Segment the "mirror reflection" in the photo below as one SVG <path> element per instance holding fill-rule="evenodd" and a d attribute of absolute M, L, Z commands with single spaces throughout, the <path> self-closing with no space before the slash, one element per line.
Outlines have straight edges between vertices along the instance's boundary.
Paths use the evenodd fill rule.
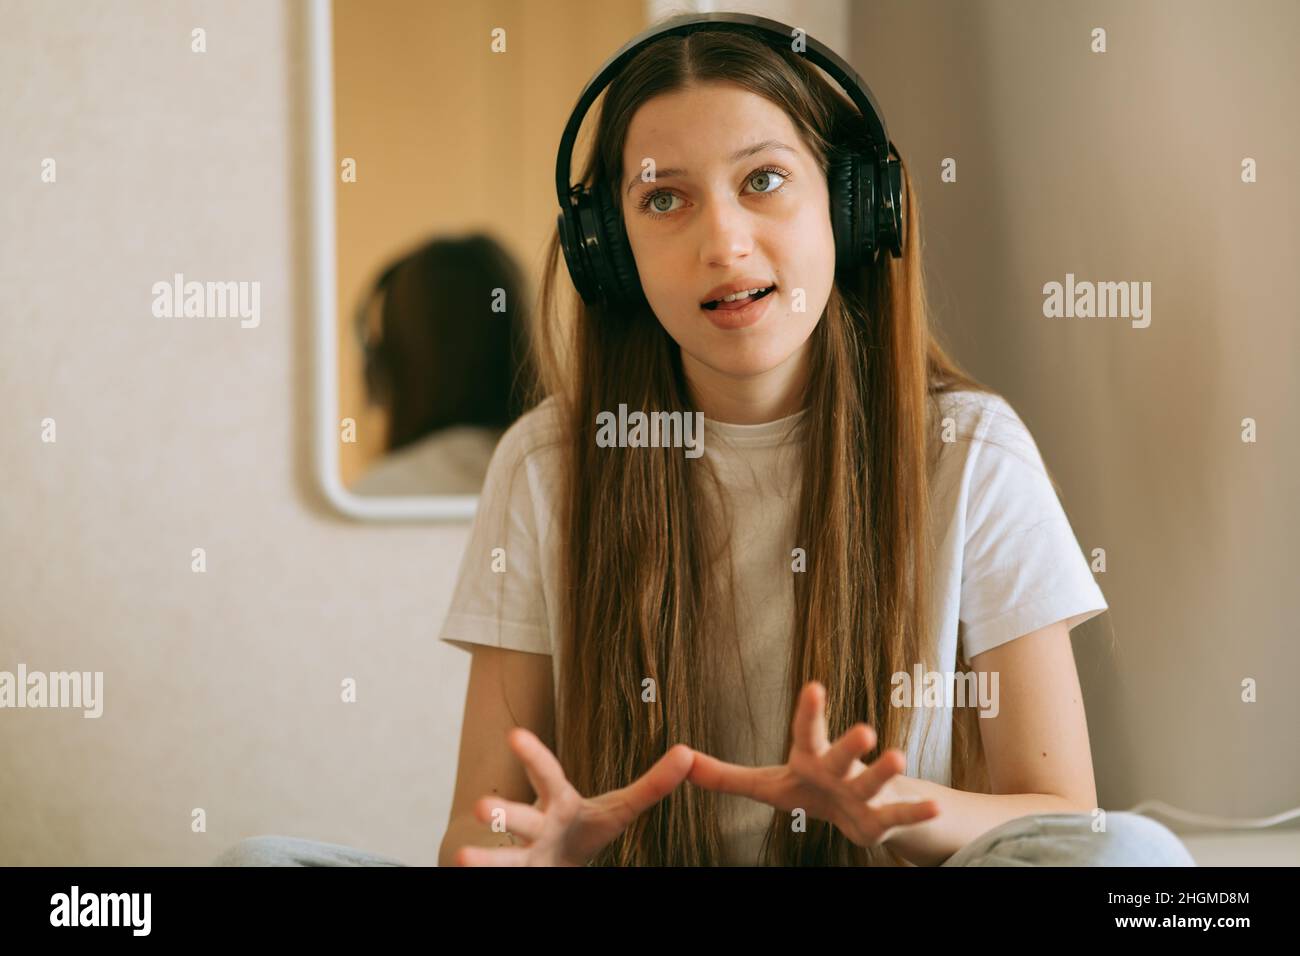
<path fill-rule="evenodd" d="M 361 495 L 478 494 L 499 436 L 523 411 L 524 396 L 531 383 L 527 363 L 527 291 L 524 272 L 501 243 L 485 233 L 461 237 L 432 238 L 385 264 L 358 309 L 355 321 L 367 407 L 380 413 L 384 437 L 381 450 L 350 490 Z"/>
<path fill-rule="evenodd" d="M 554 166 L 560 130 L 582 85 L 603 54 L 645 25 L 643 0 L 607 0 L 598 5 L 577 0 L 563 17 L 529 2 L 467 4 L 450 0 L 390 0 L 382 4 L 337 0 L 331 4 L 332 173 L 335 208 L 335 350 L 336 408 L 326 411 L 326 420 L 338 422 L 337 477 L 344 489 L 370 499 L 477 495 L 496 440 L 515 418 L 528 383 L 522 365 L 528 318 L 539 284 L 542 252 L 556 225 Z M 571 20 L 590 15 L 589 34 L 576 54 Z"/>

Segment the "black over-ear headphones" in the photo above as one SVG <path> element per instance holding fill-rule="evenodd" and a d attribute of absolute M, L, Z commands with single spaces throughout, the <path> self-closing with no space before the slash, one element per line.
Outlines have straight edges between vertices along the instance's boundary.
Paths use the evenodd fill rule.
<path fill-rule="evenodd" d="M 712 12 L 644 31 L 612 55 L 583 90 L 561 137 L 556 167 L 557 196 L 562 210 L 557 220 L 564 257 L 576 289 L 587 304 L 611 307 L 644 303 L 644 295 L 620 213 L 606 184 L 570 185 L 572 153 L 581 122 L 597 96 L 640 49 L 664 37 L 707 31 L 745 33 L 781 50 L 795 51 L 793 41 L 801 32 L 780 22 L 747 14 Z M 881 248 L 900 257 L 902 233 L 901 168 L 896 150 L 888 138 L 883 117 L 868 86 L 833 50 L 803 34 L 804 55 L 824 70 L 844 89 L 865 120 L 868 148 L 863 152 L 835 145 L 828 162 L 828 187 L 838 273 L 869 262 Z"/>
<path fill-rule="evenodd" d="M 407 257 L 402 257 L 387 266 L 360 301 L 354 316 L 353 326 L 357 341 L 363 356 L 363 373 L 368 401 L 377 403 L 386 401 L 392 387 L 388 372 L 380 360 L 380 351 L 382 347 L 384 330 L 374 333 L 370 330 L 370 314 L 375 302 L 385 297 L 396 271 L 408 261 Z"/>

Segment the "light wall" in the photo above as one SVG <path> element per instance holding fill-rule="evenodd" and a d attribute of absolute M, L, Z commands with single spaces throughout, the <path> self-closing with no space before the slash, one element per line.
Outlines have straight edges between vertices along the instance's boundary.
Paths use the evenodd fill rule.
<path fill-rule="evenodd" d="M 340 517 L 323 502 L 312 467 L 310 267 L 306 7 L 297 2 L 156 3 L 7 3 L 0 15 L 0 87 L 12 92 L 0 105 L 6 147 L 0 151 L 0 401 L 6 409 L 0 440 L 5 492 L 0 497 L 0 669 L 104 671 L 105 707 L 98 720 L 67 710 L 0 710 L 0 864 L 202 864 L 243 836 L 280 833 L 360 846 L 413 863 L 434 864 L 450 804 L 469 656 L 435 641 L 463 551 L 468 524 L 364 524 Z M 190 280 L 261 282 L 260 324 L 242 329 L 238 319 L 154 318 L 151 285 L 178 272 Z M 563 60 L 572 94 L 615 46 L 640 27 L 612 18 L 574 25 Z M 57 159 L 57 182 L 39 180 L 44 157 Z M 346 677 L 358 684 L 356 704 L 339 700 Z M 206 53 L 190 52 L 193 29 L 206 30 Z M 40 441 L 45 418 L 56 420 L 56 443 Z M 194 548 L 205 549 L 206 573 L 190 570 Z M 206 814 L 206 833 L 191 832 L 194 809 Z M 530 209 L 554 201 L 540 194 L 527 199 Z"/>
<path fill-rule="evenodd" d="M 1071 3 L 875 0 L 853 6 L 854 61 L 887 112 L 890 133 L 918 181 L 930 279 L 940 323 L 959 357 L 1021 412 L 1055 477 L 1084 552 L 1105 548 L 1108 569 L 1097 578 L 1112 610 L 1072 632 L 1087 706 L 1100 802 L 1119 809 L 1148 798 L 1215 815 L 1263 817 L 1300 804 L 1300 760 L 1294 739 L 1300 713 L 1293 677 L 1300 669 L 1294 603 L 1300 518 L 1298 269 L 1300 258 L 1300 126 L 1293 119 L 1300 82 L 1300 6 L 1285 0 L 1226 5 L 1205 0 Z M 1069 273 L 1084 281 L 1151 281 L 1152 322 L 1142 329 L 1123 319 L 1045 319 L 1043 285 Z M 957 159 L 957 182 L 940 182 L 940 163 Z M 1090 51 L 1095 27 L 1106 29 L 1107 53 Z M 1245 157 L 1257 161 L 1258 182 L 1241 182 Z M 1257 422 L 1257 443 L 1241 442 L 1244 418 Z M 1257 683 L 1257 702 L 1241 701 L 1246 678 Z"/>

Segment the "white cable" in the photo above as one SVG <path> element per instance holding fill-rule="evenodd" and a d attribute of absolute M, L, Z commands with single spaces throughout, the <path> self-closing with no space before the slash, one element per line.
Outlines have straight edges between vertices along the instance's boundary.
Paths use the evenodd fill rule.
<path fill-rule="evenodd" d="M 1126 812 L 1143 813 L 1149 809 L 1181 821 L 1195 825 L 1225 829 L 1258 829 L 1272 827 L 1300 816 L 1300 807 L 1283 812 L 1270 817 L 1258 818 L 1227 818 L 1190 812 L 1177 808 L 1158 800 L 1147 800 L 1139 803 Z"/>

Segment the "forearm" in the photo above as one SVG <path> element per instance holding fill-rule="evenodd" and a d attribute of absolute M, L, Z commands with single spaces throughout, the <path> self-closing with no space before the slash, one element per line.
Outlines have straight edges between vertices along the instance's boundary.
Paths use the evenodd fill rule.
<path fill-rule="evenodd" d="M 513 836 L 508 830 L 504 832 L 494 832 L 490 826 L 479 821 L 472 811 L 452 818 L 445 833 L 439 852 L 438 866 L 452 866 L 454 854 L 461 846 L 506 847 L 521 845 L 521 841 Z M 540 808 L 542 798 L 538 797 L 533 802 L 533 807 Z"/>
<path fill-rule="evenodd" d="M 449 823 L 439 849 L 438 866 L 453 866 L 455 853 L 463 846 L 492 847 L 509 847 L 517 844 L 508 832 L 495 832 L 487 825 L 481 822 L 472 813 L 454 817 Z"/>
<path fill-rule="evenodd" d="M 931 820 L 898 828 L 886 842 L 895 852 L 916 866 L 939 866 L 959 849 L 982 834 L 1007 821 L 1030 814 L 1084 812 L 1062 796 L 1047 794 L 986 794 L 961 791 L 927 780 L 898 775 L 889 780 L 892 796 L 890 801 L 933 800 L 941 812 Z"/>

